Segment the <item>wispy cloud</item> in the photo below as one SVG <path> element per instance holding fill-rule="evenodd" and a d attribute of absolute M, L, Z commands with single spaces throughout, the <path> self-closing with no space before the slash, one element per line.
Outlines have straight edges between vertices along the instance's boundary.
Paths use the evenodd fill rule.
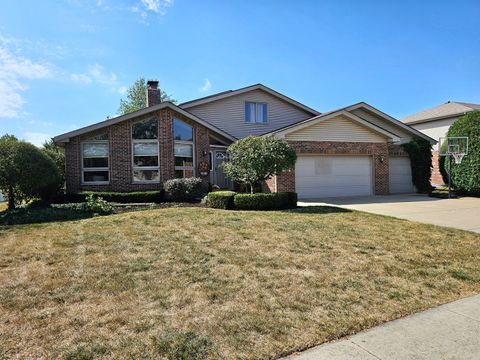
<path fill-rule="evenodd" d="M 37 146 L 41 146 L 44 142 L 50 140 L 52 136 L 48 134 L 44 133 L 30 132 L 26 132 L 23 134 L 24 136 L 25 141 L 29 142 Z"/>
<path fill-rule="evenodd" d="M 109 85 L 114 86 L 117 80 L 117 75 L 113 72 L 106 71 L 102 65 L 98 64 L 88 65 L 88 71 L 84 73 L 72 73 L 70 77 L 71 80 L 80 83 L 88 85 L 94 82 L 105 85 Z"/>
<path fill-rule="evenodd" d="M 120 86 L 117 90 L 119 94 L 123 95 L 124 94 L 127 92 L 128 88 L 125 86 Z"/>
<path fill-rule="evenodd" d="M 209 79 L 205 77 L 204 82 L 200 89 L 201 92 L 206 92 L 211 89 L 212 85 Z"/>
<path fill-rule="evenodd" d="M 0 118 L 13 118 L 18 117 L 22 107 L 25 101 L 21 94 L 28 89 L 27 80 L 36 80 L 48 78 L 52 76 L 52 70 L 50 65 L 46 64 L 37 63 L 30 60 L 13 52 L 6 47 L 7 43 L 0 41 Z"/>
<path fill-rule="evenodd" d="M 173 0 L 140 0 L 140 2 L 130 8 L 131 11 L 140 15 L 142 23 L 148 24 L 147 18 L 152 14 L 159 16 L 163 16 L 167 13 L 167 9 L 173 6 Z"/>

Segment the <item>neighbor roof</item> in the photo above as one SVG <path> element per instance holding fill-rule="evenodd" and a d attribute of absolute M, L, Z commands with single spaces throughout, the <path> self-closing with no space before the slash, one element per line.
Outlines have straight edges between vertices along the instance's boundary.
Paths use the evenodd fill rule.
<path fill-rule="evenodd" d="M 436 143 L 436 141 L 423 133 L 381 111 L 370 105 L 364 102 L 360 102 L 348 106 L 324 113 L 318 115 L 308 119 L 304 120 L 298 122 L 265 134 L 264 135 L 284 133 L 297 130 L 305 125 L 320 119 L 342 114 L 346 116 L 349 111 L 359 108 L 363 108 L 377 115 L 396 126 L 428 141 L 432 143 Z M 375 130 L 383 134 L 396 139 L 398 137 L 390 131 L 368 121 L 360 116 L 348 113 L 348 117 L 354 117 L 359 122 L 361 122 Z"/>
<path fill-rule="evenodd" d="M 236 140 L 236 138 L 224 131 L 196 116 L 182 109 L 170 102 L 162 102 L 162 103 L 133 112 L 103 121 L 66 133 L 57 136 L 53 138 L 54 142 L 59 143 L 63 143 L 68 142 L 70 138 L 77 136 L 96 130 L 122 122 L 133 118 L 151 113 L 165 108 L 169 108 L 206 127 L 229 140 L 234 141 Z"/>
<path fill-rule="evenodd" d="M 438 120 L 451 117 L 464 115 L 466 113 L 475 110 L 480 110 L 480 104 L 465 103 L 463 102 L 448 101 L 448 102 L 432 108 L 410 115 L 400 120 L 409 125 Z"/>
<path fill-rule="evenodd" d="M 321 113 L 301 103 L 278 92 L 264 85 L 259 83 L 254 85 L 249 86 L 235 90 L 230 90 L 211 95 L 179 104 L 180 107 L 187 109 L 195 106 L 204 104 L 223 99 L 233 96 L 241 94 L 247 92 L 255 90 L 261 90 L 271 95 L 281 99 L 301 109 L 314 115 L 320 114 Z"/>

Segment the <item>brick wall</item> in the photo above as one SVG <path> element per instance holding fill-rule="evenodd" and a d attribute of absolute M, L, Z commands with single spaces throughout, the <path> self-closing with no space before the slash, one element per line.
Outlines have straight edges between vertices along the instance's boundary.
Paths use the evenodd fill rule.
<path fill-rule="evenodd" d="M 432 172 L 431 176 L 430 181 L 432 185 L 444 185 L 445 183 L 442 176 L 440 171 L 439 160 L 439 155 L 438 151 L 432 151 Z"/>
<path fill-rule="evenodd" d="M 384 143 L 366 143 L 344 142 L 324 142 L 302 141 L 289 141 L 288 143 L 295 149 L 298 156 L 303 154 L 334 155 L 370 155 L 373 157 L 374 169 L 374 182 L 375 194 L 380 195 L 389 194 L 389 153 L 406 155 L 399 146 L 391 145 Z M 295 172 L 294 168 L 277 176 L 276 183 L 277 191 L 295 191 Z M 275 192 L 275 179 L 273 178 L 266 181 L 263 185 L 264 191 L 271 192 Z"/>
<path fill-rule="evenodd" d="M 162 109 L 157 112 L 142 116 L 89 133 L 71 139 L 65 146 L 66 160 L 66 182 L 67 192 L 72 193 L 82 191 L 132 191 L 160 189 L 164 181 L 174 177 L 173 134 L 173 116 L 193 126 L 195 138 L 194 150 L 195 148 L 194 165 L 195 169 L 200 161 L 208 161 L 209 139 L 209 130 L 185 117 L 169 109 Z M 159 120 L 158 125 L 160 160 L 160 183 L 142 184 L 133 182 L 132 173 L 132 154 L 131 127 L 132 123 L 152 118 L 155 117 Z M 91 185 L 81 184 L 81 142 L 96 135 L 108 133 L 109 141 L 109 147 L 110 183 L 103 185 Z M 202 179 L 207 185 L 209 177 L 207 176 Z"/>

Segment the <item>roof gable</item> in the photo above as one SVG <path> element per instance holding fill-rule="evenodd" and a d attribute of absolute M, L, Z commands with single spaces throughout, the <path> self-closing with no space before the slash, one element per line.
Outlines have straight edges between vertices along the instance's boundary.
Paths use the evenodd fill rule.
<path fill-rule="evenodd" d="M 248 92 L 256 90 L 261 90 L 284 101 L 305 111 L 313 115 L 317 115 L 321 113 L 297 101 L 274 90 L 262 84 L 257 84 L 234 90 L 230 90 L 222 92 L 205 97 L 193 100 L 179 104 L 179 107 L 186 109 L 200 105 L 239 95 Z"/>
<path fill-rule="evenodd" d="M 202 125 L 220 135 L 232 141 L 236 141 L 236 138 L 222 130 L 179 107 L 170 102 L 163 102 L 157 105 L 149 107 L 130 113 L 109 119 L 69 132 L 57 136 L 53 138 L 54 142 L 59 143 L 63 143 L 68 142 L 70 138 L 74 137 L 93 131 L 100 129 L 125 121 L 138 117 L 166 108 L 173 110 Z"/>
<path fill-rule="evenodd" d="M 461 116 L 468 112 L 475 110 L 480 110 L 480 104 L 476 104 L 460 102 L 448 101 L 448 102 L 413 114 L 401 119 L 402 122 L 408 124 L 414 124 L 431 121 L 437 120 L 450 117 Z"/>

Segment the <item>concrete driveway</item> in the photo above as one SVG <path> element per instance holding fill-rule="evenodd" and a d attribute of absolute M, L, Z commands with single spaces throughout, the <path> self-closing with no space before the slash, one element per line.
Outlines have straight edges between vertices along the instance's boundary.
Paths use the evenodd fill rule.
<path fill-rule="evenodd" d="M 480 233 L 480 198 L 465 197 L 457 199 L 439 199 L 417 194 L 407 194 L 405 195 L 394 195 L 359 197 L 351 197 L 320 199 L 317 201 L 299 201 L 298 206 L 313 206 L 326 205 L 335 206 L 378 214 L 396 217 L 409 220 L 472 231 Z"/>

